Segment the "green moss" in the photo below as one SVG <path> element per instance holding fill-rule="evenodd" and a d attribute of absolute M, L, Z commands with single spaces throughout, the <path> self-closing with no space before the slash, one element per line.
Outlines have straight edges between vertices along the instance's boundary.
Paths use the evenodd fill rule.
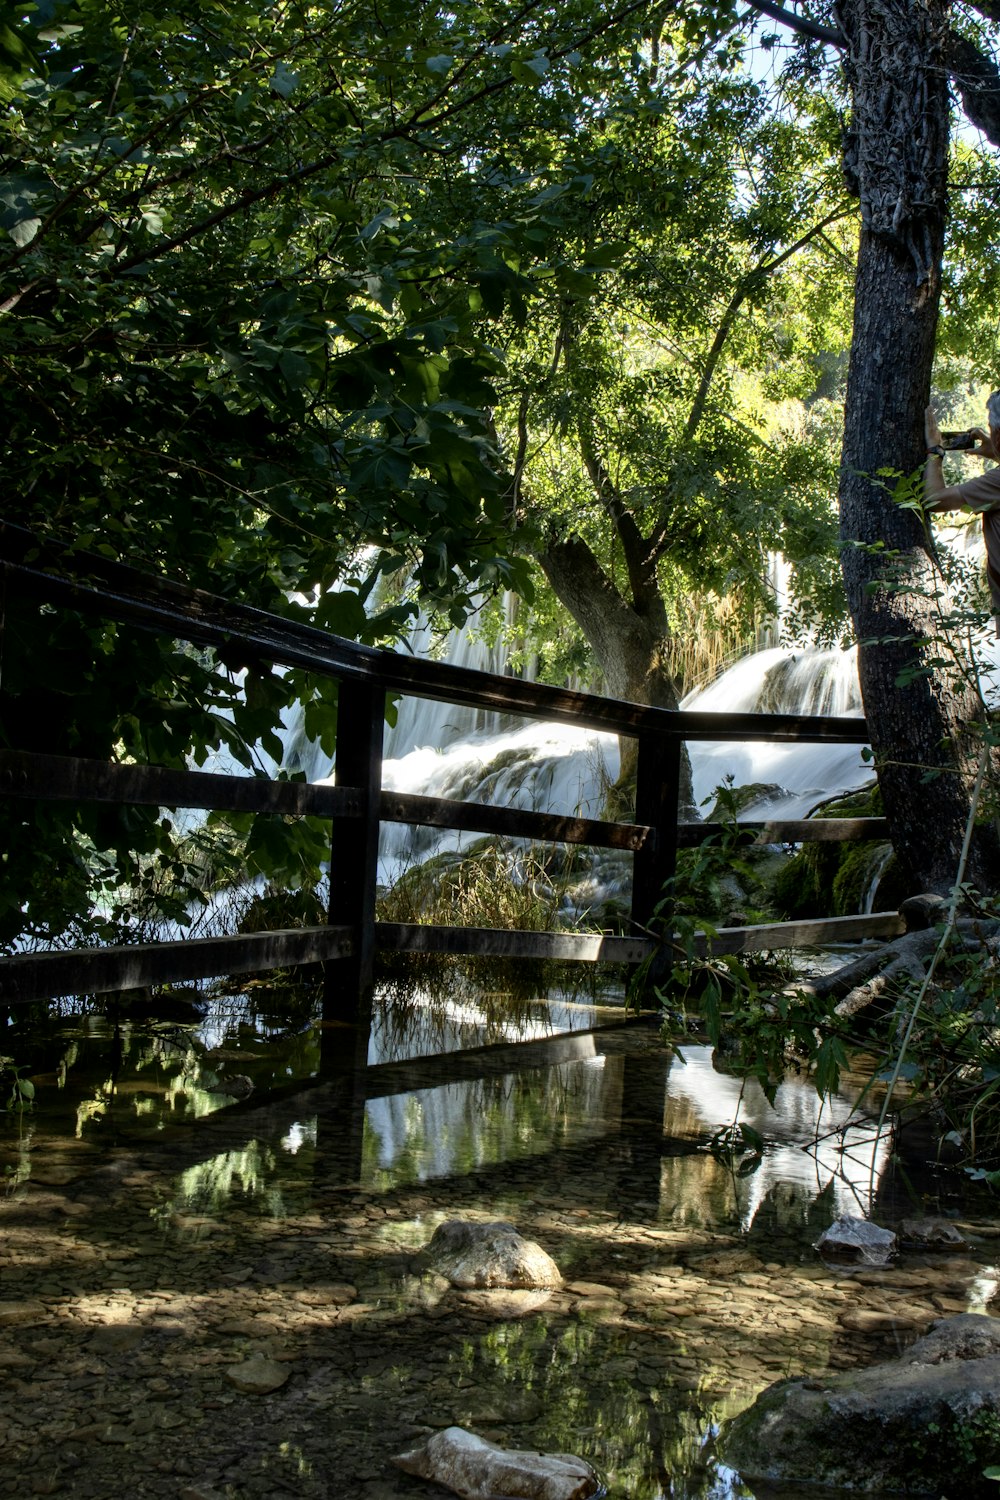
<path fill-rule="evenodd" d="M 797 919 L 846 915 L 861 911 L 873 879 L 889 850 L 887 842 L 867 840 L 859 842 L 805 844 L 788 860 L 775 878 L 773 889 L 774 902 L 782 918 Z M 827 819 L 883 816 L 881 796 L 876 786 L 822 804 L 815 816 Z M 890 859 L 880 875 L 877 900 L 879 910 L 894 909 L 909 893 L 894 859 Z"/>
<path fill-rule="evenodd" d="M 774 882 L 773 898 L 779 917 L 789 919 L 824 917 L 833 915 L 833 884 L 838 868 L 841 845 L 816 843 L 805 845 L 787 860 Z"/>

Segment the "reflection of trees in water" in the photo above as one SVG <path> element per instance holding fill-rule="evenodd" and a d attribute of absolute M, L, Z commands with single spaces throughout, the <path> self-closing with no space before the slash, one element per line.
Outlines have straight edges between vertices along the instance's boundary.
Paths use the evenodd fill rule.
<path fill-rule="evenodd" d="M 319 1033 L 311 1027 L 271 1034 L 256 1012 L 252 999 L 245 996 L 217 996 L 204 1019 L 189 1024 L 158 1020 L 156 1013 L 137 1019 L 100 1015 L 81 1016 L 78 1029 L 67 1035 L 65 1018 L 60 1018 L 60 1033 L 36 1039 L 36 1048 L 45 1055 L 32 1058 L 32 1072 L 50 1068 L 59 1092 L 42 1087 L 38 1096 L 38 1109 L 48 1117 L 71 1116 L 78 1136 L 113 1121 L 132 1126 L 140 1119 L 154 1129 L 172 1117 L 203 1118 L 224 1105 L 218 1085 L 235 1072 L 248 1075 L 259 1090 L 290 1077 L 308 1077 L 319 1068 Z M 227 1050 L 242 1054 L 227 1057 Z"/>
<path fill-rule="evenodd" d="M 733 1176 L 727 1165 L 708 1154 L 699 1152 L 691 1155 L 664 1158 L 661 1166 L 659 1224 L 674 1229 L 711 1227 L 732 1223 L 738 1216 Z"/>
<path fill-rule="evenodd" d="M 621 1059 L 599 1057 L 587 1062 L 572 1062 L 518 1074 L 512 1073 L 369 1101 L 363 1159 L 363 1180 L 375 1179 L 381 1185 L 469 1171 L 485 1163 L 508 1160 L 560 1146 L 591 1130 L 603 1133 L 617 1124 L 621 1102 Z"/>
<path fill-rule="evenodd" d="M 177 1211 L 218 1212 L 241 1198 L 255 1200 L 263 1214 L 284 1218 L 286 1211 L 280 1187 L 273 1180 L 277 1158 L 275 1150 L 255 1138 L 242 1148 L 225 1151 L 206 1161 L 198 1163 L 178 1174 L 174 1196 L 160 1210 L 161 1215 Z"/>
<path fill-rule="evenodd" d="M 370 1062 L 393 1061 L 461 1048 L 552 1034 L 557 1030 L 548 999 L 540 999 L 536 988 L 490 991 L 456 973 L 419 981 L 397 980 L 379 985 L 376 991 L 373 1012 L 373 1034 L 369 1057 Z"/>
<path fill-rule="evenodd" d="M 855 1112 L 858 1090 L 850 1085 L 831 1096 L 819 1097 L 811 1078 L 789 1074 L 778 1087 L 772 1106 L 756 1081 L 732 1074 L 717 1064 L 708 1046 L 683 1047 L 684 1065 L 675 1064 L 670 1074 L 665 1127 L 668 1135 L 685 1140 L 709 1140 L 719 1129 L 740 1123 L 751 1126 L 766 1142 L 758 1162 L 745 1161 L 745 1176 L 739 1176 L 740 1161 L 734 1161 L 731 1175 L 731 1199 L 738 1204 L 742 1227 L 749 1229 L 764 1202 L 786 1202 L 786 1218 L 800 1212 L 792 1204 L 808 1205 L 820 1195 L 830 1192 L 830 1214 L 863 1214 L 867 1207 L 875 1146 L 873 1122 Z M 876 1182 L 888 1156 L 887 1146 L 883 1142 L 876 1155 L 874 1175 Z M 795 1186 L 796 1192 L 773 1195 L 779 1185 Z"/>
<path fill-rule="evenodd" d="M 660 1500 L 667 1493 L 676 1500 L 738 1500 L 753 1493 L 718 1474 L 707 1460 L 706 1441 L 712 1427 L 746 1402 L 736 1397 L 730 1407 L 717 1396 L 673 1389 L 668 1374 L 645 1367 L 634 1340 L 607 1324 L 573 1322 L 554 1335 L 544 1316 L 491 1326 L 480 1338 L 463 1340 L 448 1365 L 448 1385 L 454 1394 L 457 1376 L 473 1404 L 485 1390 L 502 1423 L 516 1423 L 516 1440 L 507 1445 L 578 1454 L 594 1464 L 613 1494 L 629 1495 L 630 1500 Z M 724 1372 L 706 1365 L 702 1385 L 728 1383 Z"/>

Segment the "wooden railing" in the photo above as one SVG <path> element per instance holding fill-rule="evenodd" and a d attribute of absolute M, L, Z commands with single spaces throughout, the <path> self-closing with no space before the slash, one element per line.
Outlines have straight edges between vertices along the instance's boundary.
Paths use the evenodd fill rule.
<path fill-rule="evenodd" d="M 0 565 L 7 596 L 93 615 L 203 646 L 239 648 L 243 660 L 306 669 L 339 682 L 334 786 L 0 750 L 0 796 L 317 816 L 331 823 L 330 897 L 327 925 L 211 938 L 15 955 L 0 959 L 0 1002 L 6 1004 L 70 994 L 89 994 L 316 962 L 325 964 L 326 1016 L 351 1021 L 364 1009 L 378 950 L 507 956 L 637 964 L 657 947 L 645 930 L 682 847 L 697 844 L 716 829 L 711 823 L 677 823 L 682 743 L 696 740 L 865 743 L 864 719 L 664 710 L 475 671 L 354 644 L 326 632 L 97 557 L 46 545 L 16 527 L 0 525 Z M 632 936 L 560 932 L 539 933 L 375 922 L 378 834 L 385 821 L 629 851 L 633 857 Z M 636 821 L 616 823 L 385 791 L 381 783 L 383 725 L 389 692 L 618 734 L 637 741 Z M 724 930 L 713 939 L 714 952 L 752 951 L 899 933 L 903 924 L 895 912 Z M 759 843 L 888 837 L 883 818 L 752 822 Z"/>

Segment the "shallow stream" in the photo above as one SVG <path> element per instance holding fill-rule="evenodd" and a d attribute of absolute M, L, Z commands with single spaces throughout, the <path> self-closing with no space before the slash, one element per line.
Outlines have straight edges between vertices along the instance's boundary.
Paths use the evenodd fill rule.
<path fill-rule="evenodd" d="M 890 1268 L 853 1273 L 824 1265 L 811 1247 L 834 1216 L 864 1208 L 873 1174 L 870 1123 L 852 1120 L 856 1080 L 822 1111 L 808 1080 L 788 1079 L 772 1109 L 693 1045 L 673 1053 L 650 1022 L 629 1023 L 614 992 L 595 1005 L 568 993 L 520 1003 L 468 991 L 444 995 L 383 993 L 364 1080 L 337 1065 L 350 1049 L 351 1029 L 265 1019 L 271 992 L 215 998 L 200 1019 L 178 998 L 171 1020 L 135 1012 L 114 1019 L 71 1013 L 8 1030 L 0 1051 L 15 1054 L 37 1085 L 33 1112 L 0 1114 L 0 1155 L 7 1185 L 0 1206 L 0 1374 L 5 1392 L 0 1494 L 145 1495 L 207 1500 L 286 1496 L 418 1500 L 445 1492 L 394 1470 L 388 1459 L 430 1429 L 458 1423 L 507 1446 L 576 1453 L 593 1463 L 615 1495 L 637 1500 L 718 1500 L 776 1493 L 747 1487 L 712 1460 L 712 1432 L 773 1379 L 883 1359 L 945 1313 L 986 1309 L 995 1290 L 1000 1227 L 987 1199 L 974 1210 L 949 1200 L 931 1175 L 904 1192 L 881 1154 L 875 1159 L 876 1218 L 890 1228 L 904 1214 L 944 1211 L 965 1228 L 973 1248 L 958 1255 L 903 1254 Z M 459 1293 L 428 1271 L 418 1252 L 448 1217 L 509 1220 L 557 1260 L 565 1286 L 552 1294 Z M 766 1138 L 764 1153 L 729 1156 L 709 1146 L 737 1114 Z M 278 1368 L 272 1391 L 241 1390 L 240 1366 Z"/>

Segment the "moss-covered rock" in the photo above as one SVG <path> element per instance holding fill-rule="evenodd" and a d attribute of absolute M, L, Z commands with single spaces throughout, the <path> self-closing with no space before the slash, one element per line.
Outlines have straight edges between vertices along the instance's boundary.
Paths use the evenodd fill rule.
<path fill-rule="evenodd" d="M 720 1456 L 745 1479 L 806 1485 L 813 1496 L 826 1488 L 868 1493 L 974 1497 L 995 1495 L 995 1486 L 982 1472 L 1000 1458 L 1000 1321 L 983 1316 L 963 1315 L 942 1321 L 897 1360 L 858 1371 L 779 1382 L 723 1429 L 719 1443 Z"/>
<path fill-rule="evenodd" d="M 859 842 L 805 844 L 788 859 L 773 881 L 773 902 L 781 918 L 794 919 L 847 915 L 863 911 L 874 886 L 877 909 L 895 909 L 908 893 L 889 845 L 886 841 L 867 840 Z M 883 816 L 883 809 L 878 788 L 874 786 L 822 804 L 815 816 L 828 819 Z"/>

